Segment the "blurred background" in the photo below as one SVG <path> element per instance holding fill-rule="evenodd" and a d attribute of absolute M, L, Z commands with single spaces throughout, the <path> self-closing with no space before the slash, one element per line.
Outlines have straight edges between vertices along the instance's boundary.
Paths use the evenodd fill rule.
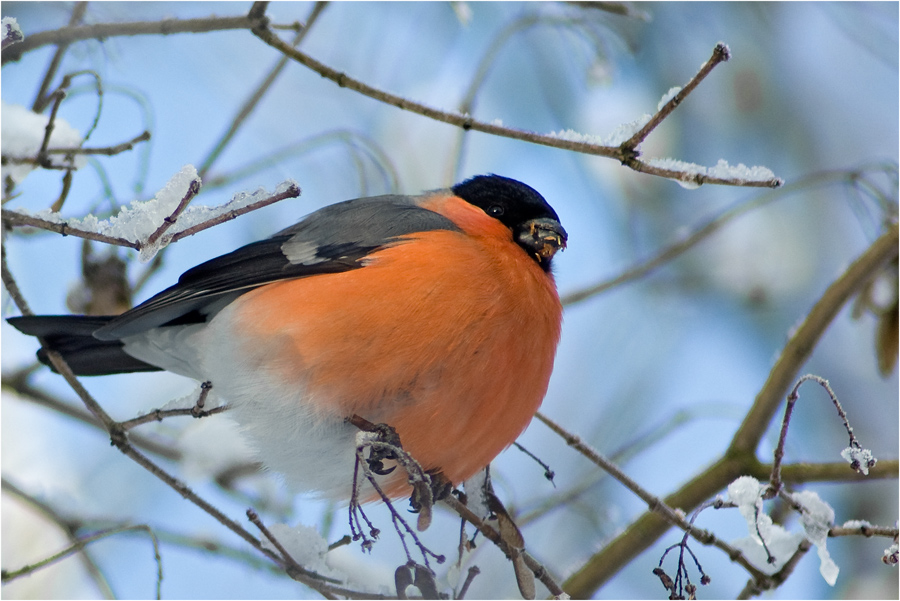
<path fill-rule="evenodd" d="M 300 48 L 329 66 L 378 87 L 444 110 L 459 110 L 479 72 L 484 76 L 468 111 L 478 119 L 542 133 L 569 129 L 599 136 L 654 109 L 669 87 L 685 84 L 721 40 L 733 52 L 644 144 L 642 153 L 712 166 L 719 160 L 768 167 L 788 183 L 782 191 L 706 186 L 694 190 L 628 170 L 610 160 L 455 129 L 345 90 L 296 63 L 289 63 L 235 136 L 211 164 L 195 204 L 220 205 L 236 193 L 296 180 L 304 193 L 168 247 L 152 271 L 130 251 L 119 250 L 139 302 L 171 284 L 188 267 L 275 232 L 325 204 L 365 195 L 435 189 L 480 173 L 499 173 L 533 185 L 554 206 L 570 236 L 569 248 L 555 262 L 562 297 L 622 273 L 733 205 L 760 204 L 651 274 L 566 307 L 562 342 L 543 412 L 619 463 L 631 477 L 658 496 L 672 492 L 722 455 L 790 333 L 833 280 L 875 239 L 897 210 L 898 99 L 898 5 L 894 3 L 636 3 L 619 14 L 577 3 L 336 3 L 324 8 Z M 2 322 L 2 471 L 5 480 L 91 532 L 119 523 L 148 524 L 161 538 L 164 598 L 277 598 L 318 595 L 270 569 L 231 533 L 109 446 L 106 434 L 10 392 L 6 380 L 33 364 L 37 344 Z M 152 140 L 114 157 L 95 157 L 74 175 L 63 216 L 106 215 L 133 200 L 150 198 L 186 164 L 203 166 L 242 105 L 281 57 L 247 30 L 121 37 L 72 44 L 55 77 L 89 68 L 103 81 L 102 109 L 88 146 L 116 145 L 148 129 Z M 536 421 L 518 441 L 552 467 L 555 481 L 523 453 L 510 448 L 493 463 L 494 488 L 518 519 L 531 553 L 562 580 L 647 508 Z M 233 519 L 246 524 L 244 509 L 254 505 L 265 521 L 313 526 L 331 543 L 347 533 L 345 509 L 291 492 L 268 474 L 241 479 L 231 492 L 214 484 L 216 471 L 247 456 L 227 415 L 206 419 L 175 418 L 138 430 L 184 456 L 179 462 L 151 455 Z M 896 364 L 880 374 L 876 353 L 877 316 L 846 306 L 802 369 L 830 380 L 862 444 L 884 460 L 898 454 L 898 385 Z M 67 313 L 84 295 L 81 282 L 82 240 L 53 234 L 16 232 L 5 239 L 9 267 L 35 313 Z M 771 598 L 898 598 L 897 572 L 880 561 L 889 539 L 849 537 L 829 540 L 827 548 L 841 570 L 834 588 L 824 582 L 813 550 Z M 847 437 L 823 390 L 806 383 L 788 434 L 786 462 L 838 462 Z M 6 571 L 42 559 L 68 545 L 55 524 L 6 489 L 2 497 L 2 565 Z M 84 384 L 116 419 L 128 419 L 192 392 L 194 383 L 168 373 L 85 379 Z M 156 567 L 147 535 L 123 534 L 89 547 L 116 597 L 155 596 Z M 898 503 L 896 479 L 853 484 L 805 484 L 835 508 L 837 524 L 854 518 L 895 527 Z M 82 23 L 246 15 L 248 2 L 105 2 L 88 4 Z M 6 598 L 94 598 L 104 594 L 78 558 L 71 558 L 1 589 Z M 391 584 L 395 567 L 406 561 L 385 510 L 368 510 L 383 532 L 370 556 L 353 543 L 329 554 L 362 582 Z M 594 594 L 599 598 L 664 598 L 667 594 L 651 571 L 681 532 L 674 529 Z M 2 102 L 31 107 L 55 49 L 46 45 L 2 67 Z M 468 561 L 483 570 L 470 589 L 470 598 L 516 597 L 511 565 L 484 542 Z M 16 18 L 26 36 L 69 24 L 74 5 L 67 2 L 3 2 L 2 15 Z M 694 550 L 713 583 L 697 591 L 700 598 L 735 597 L 748 575 L 719 551 L 695 544 Z M 45 210 L 59 197 L 62 177 L 58 171 L 34 171 L 17 186 L 5 209 Z M 84 135 L 99 112 L 95 79 L 79 74 L 58 114 Z M 442 511 L 422 541 L 454 559 L 459 529 L 458 519 Z M 696 522 L 726 541 L 748 535 L 738 511 L 708 511 Z M 273 3 L 266 12 L 277 25 L 306 21 L 313 3 Z M 41 368 L 28 382 L 77 407 L 77 399 L 60 378 Z M 896 301 L 896 265 L 871 290 L 876 304 Z M 773 422 L 757 453 L 770 462 L 779 424 Z M 3 317 L 19 314 L 4 289 Z M 796 515 L 782 515 L 788 530 L 802 531 Z M 454 577 L 448 564 L 436 567 L 442 583 Z"/>

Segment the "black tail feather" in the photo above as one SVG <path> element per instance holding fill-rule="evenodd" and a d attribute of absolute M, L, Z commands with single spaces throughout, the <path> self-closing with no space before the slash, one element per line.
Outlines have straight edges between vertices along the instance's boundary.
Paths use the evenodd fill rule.
<path fill-rule="evenodd" d="M 103 341 L 93 338 L 93 332 L 108 323 L 115 316 L 89 316 L 67 315 L 65 316 L 26 316 L 11 318 L 7 320 L 11 325 L 23 333 L 41 338 L 45 346 L 38 351 L 37 355 L 39 360 L 46 365 L 50 365 L 47 355 L 47 349 L 59 352 L 76 375 L 89 376 L 152 371 L 161 371 L 159 368 L 139 360 L 125 353 L 123 343 L 117 340 Z"/>

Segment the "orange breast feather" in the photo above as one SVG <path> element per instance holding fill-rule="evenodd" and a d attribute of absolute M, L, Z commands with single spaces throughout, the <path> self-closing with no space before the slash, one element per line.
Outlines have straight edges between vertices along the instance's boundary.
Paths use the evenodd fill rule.
<path fill-rule="evenodd" d="M 514 441 L 528 423 L 545 395 L 560 333 L 561 307 L 552 278 L 512 241 L 509 229 L 476 208 L 453 197 L 435 197 L 429 206 L 455 220 L 466 232 L 431 231 L 409 236 L 403 241 L 368 256 L 362 269 L 270 284 L 239 297 L 238 323 L 251 324 L 244 340 L 254 340 L 256 356 L 265 346 L 269 367 L 277 363 L 281 378 L 307 393 L 299 402 L 314 403 L 323 415 L 345 417 L 356 413 L 372 422 L 384 422 L 397 429 L 403 445 L 426 469 L 441 469 L 454 485 L 471 476 Z M 406 486 L 399 480 L 388 491 L 393 495 L 403 494 Z"/>

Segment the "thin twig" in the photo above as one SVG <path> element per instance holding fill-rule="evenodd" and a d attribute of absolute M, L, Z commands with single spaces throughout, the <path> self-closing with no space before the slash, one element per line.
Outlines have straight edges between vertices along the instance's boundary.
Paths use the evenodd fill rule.
<path fill-rule="evenodd" d="M 623 148 L 636 149 L 656 127 L 660 125 L 674 110 L 712 71 L 716 66 L 730 59 L 730 51 L 724 43 L 718 43 L 715 47 L 711 56 L 701 68 L 681 90 L 677 93 L 637 132 L 622 145 Z"/>
<path fill-rule="evenodd" d="M 12 227 L 29 226 L 61 234 L 102 242 L 107 244 L 141 250 L 145 244 L 72 227 L 64 222 L 51 221 L 23 214 L 11 210 L 3 209 L 0 215 L 4 224 Z M 238 209 L 232 210 L 196 225 L 173 234 L 168 243 L 172 243 L 245 214 L 275 203 L 285 199 L 300 196 L 300 190 L 297 186 L 291 185 L 284 191 Z"/>
<path fill-rule="evenodd" d="M 467 593 L 470 586 L 474 580 L 480 573 L 480 568 L 477 566 L 471 566 L 468 570 L 466 579 L 456 595 L 456 599 L 460 600 L 464 599 Z"/>
<path fill-rule="evenodd" d="M 900 530 L 896 527 L 891 527 L 875 526 L 868 524 L 864 524 L 856 527 L 835 526 L 831 528 L 828 533 L 828 537 L 862 536 L 867 538 L 875 536 L 893 538 L 900 536 Z"/>
<path fill-rule="evenodd" d="M 744 473 L 759 473 L 761 467 L 755 455 L 756 449 L 776 410 L 801 367 L 821 336 L 846 302 L 888 262 L 898 255 L 898 225 L 893 224 L 859 256 L 825 292 L 787 343 L 750 411 L 734 437 L 731 446 L 721 458 L 666 498 L 667 504 L 689 511 L 715 494 L 730 482 Z M 603 549 L 591 557 L 565 583 L 566 591 L 575 598 L 588 598 L 599 587 L 635 557 L 651 545 L 670 527 L 669 523 L 650 510 L 631 523 L 626 531 L 605 545 Z"/>
<path fill-rule="evenodd" d="M 182 239 L 223 223 L 234 219 L 242 215 L 265 207 L 289 198 L 294 198 L 300 196 L 300 188 L 292 184 L 286 190 L 254 203 L 252 203 L 241 208 L 229 211 L 197 225 L 175 233 L 171 238 L 170 243 L 176 242 Z"/>
<path fill-rule="evenodd" d="M 216 144 L 205 160 L 201 164 L 198 174 L 204 181 L 213 164 L 233 138 L 237 131 L 258 105 L 261 100 L 283 70 L 289 60 L 287 56 L 282 56 L 256 89 L 252 92 L 231 122 L 228 129 Z M 299 30 L 292 43 L 293 46 L 298 46 L 306 36 L 311 28 L 327 5 L 327 2 L 319 2 L 315 4 L 305 23 Z M 255 18 L 253 13 L 248 18 Z"/>
<path fill-rule="evenodd" d="M 514 442 L 513 444 L 518 450 L 526 455 L 534 461 L 544 469 L 544 476 L 555 488 L 556 484 L 554 480 L 555 474 L 554 470 L 551 469 L 550 466 L 518 442 Z"/>
<path fill-rule="evenodd" d="M 17 570 L 9 571 L 3 570 L 2 579 L 4 583 L 10 582 L 20 577 L 31 574 L 40 569 L 57 562 L 77 552 L 81 551 L 89 544 L 120 533 L 131 531 L 145 531 L 151 539 L 154 551 L 154 556 L 157 565 L 156 598 L 161 599 L 162 565 L 158 541 L 152 530 L 147 525 L 132 525 L 119 527 L 97 533 L 91 536 L 81 538 L 65 549 L 36 563 L 25 566 Z"/>
<path fill-rule="evenodd" d="M 161 410 L 158 409 L 147 414 L 128 420 L 124 421 L 119 424 L 124 430 L 129 430 L 140 425 L 148 423 L 159 422 L 166 418 L 184 416 L 188 416 L 196 418 L 201 417 L 206 417 L 227 411 L 229 407 L 224 405 L 208 410 L 197 412 L 194 407 L 188 408 Z"/>
<path fill-rule="evenodd" d="M 76 532 L 78 520 L 66 519 L 47 503 L 27 493 L 4 478 L 0 482 L 3 491 L 18 498 L 52 522 L 62 531 L 73 545 L 79 542 Z M 117 598 L 107 579 L 94 560 L 92 555 L 84 545 L 78 554 L 85 568 L 105 599 L 113 599 Z"/>
<path fill-rule="evenodd" d="M 812 174 L 776 190 L 758 195 L 747 201 L 742 201 L 697 226 L 686 236 L 669 245 L 662 248 L 649 258 L 639 261 L 624 270 L 620 274 L 584 288 L 562 295 L 561 301 L 564 306 L 570 306 L 588 299 L 619 286 L 639 279 L 673 260 L 712 235 L 741 215 L 765 206 L 788 195 L 812 186 L 829 185 L 834 183 L 851 184 L 863 173 L 867 172 L 867 168 L 850 172 L 838 171 L 829 171 Z"/>
<path fill-rule="evenodd" d="M 55 121 L 61 102 L 65 99 L 66 95 L 65 89 L 62 86 L 49 96 L 54 102 L 46 125 L 44 129 L 44 136 L 39 150 L 37 156 L 37 163 L 43 166 L 48 162 L 46 155 L 53 129 L 55 128 Z"/>
<path fill-rule="evenodd" d="M 715 177 L 660 168 L 637 159 L 637 150 L 620 146 L 605 146 L 572 140 L 505 127 L 477 120 L 468 115 L 440 110 L 376 88 L 329 67 L 280 39 L 266 24 L 251 29 L 262 41 L 326 78 L 331 80 L 339 86 L 344 87 L 386 104 L 441 122 L 459 127 L 466 131 L 471 130 L 546 146 L 592 155 L 616 159 L 628 167 L 636 171 L 700 185 L 704 183 L 752 187 L 778 187 L 784 182 L 779 178 L 749 181 L 740 179 Z"/>
<path fill-rule="evenodd" d="M 774 454 L 773 466 L 769 485 L 763 498 L 771 499 L 782 490 L 781 466 L 784 455 L 784 449 L 793 409 L 799 397 L 799 388 L 806 381 L 813 380 L 825 389 L 837 411 L 850 438 L 850 447 L 857 449 L 861 448 L 854 434 L 844 410 L 827 380 L 812 374 L 801 376 L 788 395 L 786 406 L 779 437 Z M 876 461 L 873 459 L 864 466 L 857 465 L 854 470 L 867 474 L 870 467 L 874 467 Z"/>
<path fill-rule="evenodd" d="M 33 227 L 67 236 L 72 236 L 104 243 L 109 245 L 120 246 L 140 250 L 141 244 L 122 238 L 105 235 L 72 227 L 63 222 L 51 221 L 28 215 L 22 214 L 12 210 L 2 209 L 0 215 L 5 226 L 14 227 L 20 227 L 24 226 Z"/>
<path fill-rule="evenodd" d="M 0 244 L 0 278 L 10 297 L 19 309 L 22 315 L 34 315 L 29 305 L 19 289 L 16 281 L 9 270 L 8 266 L 5 239 L 4 243 Z"/>
<path fill-rule="evenodd" d="M 534 574 L 537 579 L 549 590 L 552 595 L 557 596 L 564 594 L 562 587 L 556 582 L 545 567 L 524 550 L 514 550 L 510 544 L 502 538 L 499 532 L 485 522 L 458 499 L 451 495 L 441 501 L 441 502 L 478 529 L 484 536 L 490 540 L 511 560 L 517 554 L 523 559 L 526 565 Z"/>
<path fill-rule="evenodd" d="M 45 107 L 48 100 L 46 96 L 56 72 L 57 72 L 62 59 L 69 46 L 68 42 L 59 43 L 55 53 L 51 60 L 34 101 L 32 107 L 32 111 L 36 113 L 41 113 Z M 82 21 L 87 8 L 88 2 L 84 1 L 80 1 L 75 3 L 69 22 L 70 27 L 78 25 Z"/>
<path fill-rule="evenodd" d="M 62 415 L 70 417 L 99 430 L 106 431 L 100 422 L 92 415 L 84 410 L 56 398 L 47 392 L 31 385 L 26 378 L 15 373 L 11 376 L 4 375 L 2 382 L 3 391 L 12 391 L 21 399 L 52 410 Z M 179 461 L 183 458 L 181 453 L 175 445 L 144 436 L 138 433 L 134 433 L 129 436 L 132 443 L 146 451 L 172 461 Z"/>
<path fill-rule="evenodd" d="M 534 416 L 563 439 L 570 446 L 608 473 L 645 502 L 652 513 L 656 513 L 670 524 L 682 529 L 702 544 L 719 548 L 726 553 L 731 560 L 737 563 L 754 575 L 762 573 L 735 548 L 716 537 L 708 531 L 696 527 L 684 517 L 683 513 L 675 510 L 663 500 L 647 491 L 611 462 L 576 435 L 569 432 L 548 417 L 539 412 Z"/>
<path fill-rule="evenodd" d="M 116 145 L 105 147 L 95 147 L 55 148 L 47 149 L 46 154 L 58 154 L 75 155 L 79 154 L 90 155 L 98 155 L 113 156 L 133 149 L 136 144 L 142 142 L 150 140 L 151 136 L 150 131 L 145 131 L 130 140 Z M 24 161 L 24 159 L 18 159 L 12 156 L 8 162 Z"/>
<path fill-rule="evenodd" d="M 64 27 L 59 29 L 30 34 L 23 42 L 2 50 L 2 64 L 19 60 L 23 54 L 40 47 L 51 44 L 62 44 L 91 39 L 105 40 L 111 37 L 141 35 L 167 35 L 181 33 L 202 33 L 227 30 L 246 30 L 258 25 L 258 20 L 243 15 L 235 17 L 213 17 L 193 19 L 165 19 L 158 21 L 151 21 L 116 23 L 105 23 Z"/>
<path fill-rule="evenodd" d="M 162 224 L 153 232 L 149 236 L 144 243 L 145 246 L 152 247 L 168 229 L 176 223 L 179 215 L 185 210 L 190 202 L 199 191 L 201 183 L 199 177 L 192 179 L 185 194 L 171 214 L 165 217 Z"/>

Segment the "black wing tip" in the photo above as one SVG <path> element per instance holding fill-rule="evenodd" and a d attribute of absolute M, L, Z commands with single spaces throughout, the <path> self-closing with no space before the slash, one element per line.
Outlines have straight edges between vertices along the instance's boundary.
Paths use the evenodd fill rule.
<path fill-rule="evenodd" d="M 7 322 L 21 333 L 32 336 L 41 337 L 63 334 L 69 335 L 90 336 L 97 330 L 113 320 L 115 316 L 56 315 L 55 315 L 27 315 L 7 318 Z"/>
<path fill-rule="evenodd" d="M 100 340 L 94 336 L 95 332 L 111 322 L 116 316 L 52 315 L 31 315 L 8 318 L 7 322 L 24 334 L 38 337 L 46 346 L 38 350 L 37 355 L 39 361 L 55 370 L 49 359 L 48 348 L 60 353 L 74 374 L 80 376 L 95 376 L 138 372 L 161 371 L 161 368 L 146 363 L 127 354 L 122 343 L 117 340 L 108 341 Z"/>

